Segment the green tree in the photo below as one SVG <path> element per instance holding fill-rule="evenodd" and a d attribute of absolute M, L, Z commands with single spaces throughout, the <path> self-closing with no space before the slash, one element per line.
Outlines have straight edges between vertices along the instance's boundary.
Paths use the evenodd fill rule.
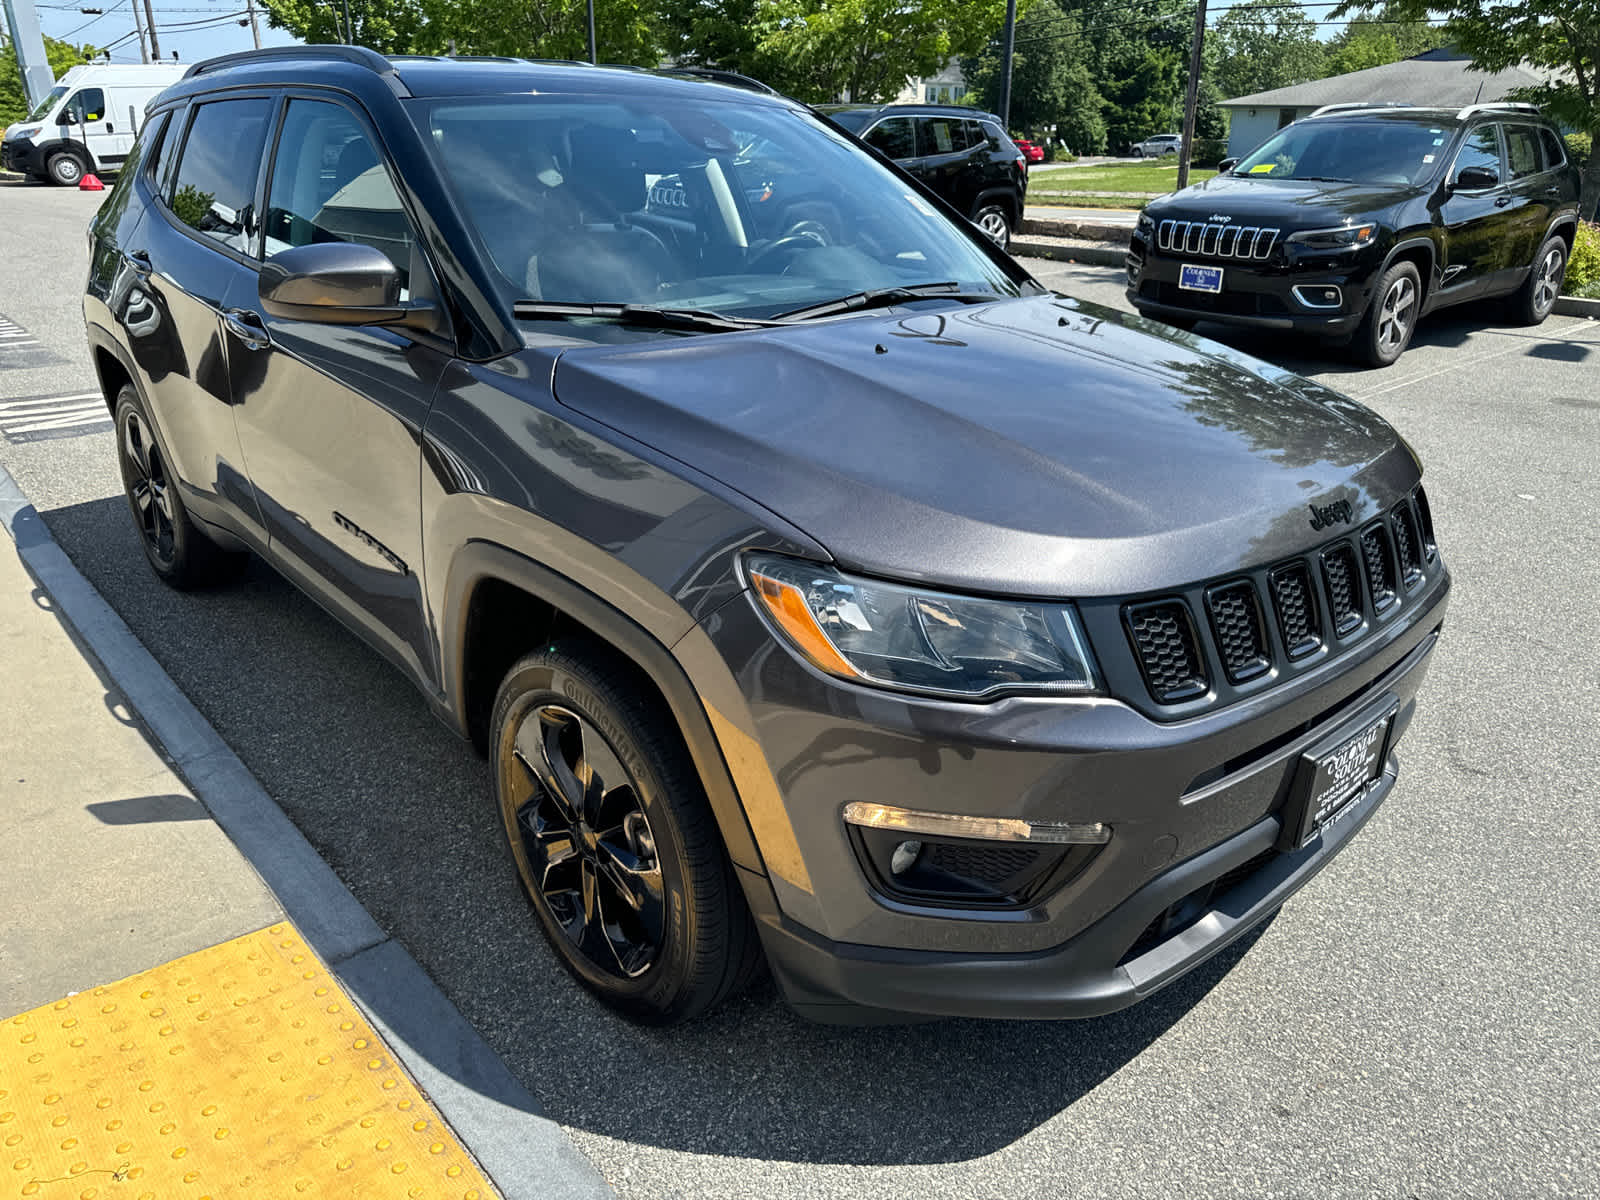
<path fill-rule="evenodd" d="M 1316 79 L 1323 75 L 1324 46 L 1316 39 L 1316 25 L 1299 4 L 1276 0 L 1243 0 L 1222 14 L 1213 31 L 1217 44 L 1215 81 L 1226 98 L 1235 98 Z"/>
<path fill-rule="evenodd" d="M 351 0 L 349 10 L 355 36 L 349 40 L 382 53 L 429 53 L 444 49 L 444 45 L 435 45 L 429 27 L 429 17 L 422 0 Z M 341 4 L 334 0 L 261 0 L 270 26 L 286 30 L 307 43 L 332 43 L 346 41 Z"/>
<path fill-rule="evenodd" d="M 1131 4 L 1125 8 L 1109 7 L 1104 0 L 1058 0 L 1063 11 L 1076 19 L 1090 80 L 1101 98 L 1100 123 L 1085 114 L 1075 118 L 1092 128 L 1076 135 L 1062 130 L 1070 145 L 1119 150 L 1152 134 L 1178 130 L 1181 121 L 1185 67 L 1194 15 L 1193 6 L 1159 11 L 1160 6 Z M 1094 125 L 1104 125 L 1104 139 L 1094 138 Z"/>
<path fill-rule="evenodd" d="M 1062 12 L 1052 0 L 1046 0 L 1031 7 L 1017 22 L 1009 118 L 1013 127 L 1032 131 L 1053 127 L 1079 153 L 1091 153 L 1101 148 L 1104 138 L 1103 102 L 1088 64 L 1088 48 L 1079 35 L 1078 20 Z M 977 54 L 962 60 L 963 74 L 982 107 L 998 112 L 1003 81 L 1003 41 L 998 32 Z"/>
<path fill-rule="evenodd" d="M 1521 0 L 1514 4 L 1473 0 L 1393 0 L 1392 8 L 1405 19 L 1418 20 L 1431 16 L 1445 18 L 1443 37 L 1471 58 L 1475 67 L 1489 72 L 1524 64 L 1549 73 L 1550 83 L 1520 91 L 1514 98 L 1539 103 L 1548 115 L 1575 129 L 1600 136 L 1600 0 Z M 1592 155 L 1583 174 L 1582 211 L 1591 216 L 1600 202 L 1600 155 Z M 1349 2 L 1334 11 L 1335 17 L 1351 15 L 1359 6 Z"/>
<path fill-rule="evenodd" d="M 14 123 L 26 117 L 32 106 L 28 104 L 14 45 L 10 44 L 0 52 L 0 127 Z M 65 71 L 98 55 L 99 51 L 91 45 L 78 46 L 45 36 L 44 43 L 48 62 L 55 78 L 59 79 Z"/>
<path fill-rule="evenodd" d="M 1353 10 L 1348 25 L 1328 41 L 1324 75 L 1332 76 L 1400 61 L 1436 48 L 1443 43 L 1443 35 L 1438 28 L 1421 19 L 1409 19 L 1400 15 L 1391 3 Z"/>
<path fill-rule="evenodd" d="M 880 101 L 896 96 L 909 77 L 933 75 L 954 57 L 972 55 L 1004 20 L 1005 0 L 761 0 L 756 19 L 758 45 L 771 64 L 767 81 L 799 99 L 818 103 L 847 95 L 851 100 Z"/>

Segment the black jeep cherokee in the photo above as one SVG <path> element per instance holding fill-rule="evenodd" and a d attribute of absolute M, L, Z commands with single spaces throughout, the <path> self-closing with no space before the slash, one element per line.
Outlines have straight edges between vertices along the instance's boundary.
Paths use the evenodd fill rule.
<path fill-rule="evenodd" d="M 1027 183 L 1027 159 L 1006 133 L 999 116 L 965 107 L 930 104 L 897 104 L 889 105 L 825 105 L 819 110 L 914 176 L 974 222 L 1003 249 L 1022 221 Z"/>
<path fill-rule="evenodd" d="M 645 1021 L 672 1022 L 706 1010 L 767 961 L 792 1004 L 820 1019 L 903 1013 L 1063 1018 L 1108 1013 L 1174 980 L 1266 917 L 1342 848 L 1388 793 L 1450 589 L 1412 451 L 1373 413 L 1316 385 L 1162 325 L 1051 294 L 923 187 L 793 102 L 707 82 L 580 66 L 386 58 L 356 48 L 257 51 L 197 65 L 153 106 L 141 141 L 97 221 L 84 312 L 136 528 L 152 569 L 178 588 L 217 578 L 248 549 L 261 555 L 412 676 L 442 718 L 489 754 L 510 857 L 550 942 L 571 971 L 608 1002 Z M 836 240 L 757 230 L 743 164 L 758 141 L 764 169 L 831 179 Z M 669 176 L 684 194 L 669 221 L 649 212 L 650 187 Z"/>
<path fill-rule="evenodd" d="M 1422 315 L 1446 305 L 1482 297 L 1511 296 L 1516 319 L 1534 326 L 1547 318 L 1558 296 L 1576 231 L 1580 180 L 1556 129 L 1530 105 L 1490 104 L 1449 111 L 1393 106 L 1332 105 L 1282 129 L 1251 154 L 1210 180 L 1154 202 L 1140 215 L 1128 257 L 1128 297 L 1141 311 L 1184 328 L 1203 320 L 1348 338 L 1356 355 L 1372 366 L 1386 366 L 1401 357 Z"/>

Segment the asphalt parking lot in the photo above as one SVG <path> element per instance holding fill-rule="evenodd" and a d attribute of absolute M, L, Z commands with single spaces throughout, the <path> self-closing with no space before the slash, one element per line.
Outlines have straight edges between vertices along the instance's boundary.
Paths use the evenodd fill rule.
<path fill-rule="evenodd" d="M 1591 826 L 1600 814 L 1600 640 L 1594 633 L 1600 580 L 1600 323 L 1556 316 L 1538 331 L 1506 326 L 1494 307 L 1459 309 L 1424 322 L 1412 350 L 1389 371 L 1360 371 L 1314 345 L 1201 325 L 1199 332 L 1342 389 L 1390 418 L 1422 456 L 1440 540 L 1457 582 L 1445 635 L 1402 750 L 1401 784 L 1351 847 L 1255 936 L 1147 1003 L 1093 1023 L 958 1023 L 855 1030 L 810 1026 L 789 1014 L 766 983 L 691 1028 L 640 1030 L 609 1014 L 570 981 L 540 940 L 502 850 L 485 765 L 432 718 L 409 683 L 259 562 L 231 589 L 179 596 L 147 571 L 123 501 L 107 424 L 78 420 L 73 398 L 93 389 L 78 309 L 94 195 L 0 183 L 0 313 L 38 344 L 0 353 L 0 461 L 34 502 L 57 540 L 377 919 L 406 946 L 623 1197 L 1586 1197 L 1600 1193 L 1600 860 Z M 1041 280 L 1083 300 L 1124 307 L 1116 270 L 1031 262 Z M 4 413 L 36 413 L 39 398 L 67 397 L 32 430 L 8 435 Z"/>

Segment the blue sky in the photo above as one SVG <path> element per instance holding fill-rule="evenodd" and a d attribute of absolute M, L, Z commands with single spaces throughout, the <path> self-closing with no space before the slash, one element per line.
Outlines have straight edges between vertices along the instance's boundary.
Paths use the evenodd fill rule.
<path fill-rule="evenodd" d="M 152 0 L 162 54 L 168 61 L 175 49 L 183 62 L 192 62 L 221 54 L 248 49 L 253 45 L 249 28 L 233 22 L 244 18 L 245 0 Z M 133 36 L 132 3 L 141 3 L 140 18 L 144 18 L 143 0 L 44 0 L 36 6 L 42 30 L 47 36 L 104 47 L 125 36 L 127 40 L 112 50 L 113 62 L 140 62 L 136 41 Z M 291 44 L 296 40 L 284 31 L 268 29 L 265 13 L 256 7 L 264 45 Z M 79 13 L 80 6 L 106 8 L 106 15 L 98 17 Z M 206 23 L 219 22 L 182 29 L 185 23 Z M 238 18 L 225 19 L 237 11 Z"/>

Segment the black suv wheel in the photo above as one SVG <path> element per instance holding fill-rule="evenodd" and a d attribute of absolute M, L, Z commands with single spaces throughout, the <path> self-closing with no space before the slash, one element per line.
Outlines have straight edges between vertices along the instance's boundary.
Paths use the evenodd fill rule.
<path fill-rule="evenodd" d="M 581 641 L 532 654 L 516 663 L 501 686 L 492 719 L 496 795 L 515 866 L 550 944 L 567 969 L 604 1002 L 638 1020 L 666 1026 L 697 1016 L 745 983 L 761 960 L 752 921 L 735 881 L 697 774 L 670 721 L 640 696 L 637 682 L 625 663 L 603 647 Z"/>
<path fill-rule="evenodd" d="M 1008 248 L 1011 229 L 1009 216 L 1003 206 L 993 203 L 987 203 L 982 206 L 973 218 L 980 229 L 1002 249 Z"/>
<path fill-rule="evenodd" d="M 1393 365 L 1409 345 L 1421 308 L 1422 295 L 1420 277 L 1414 265 L 1409 262 L 1400 262 L 1389 268 L 1381 278 L 1365 317 L 1355 335 L 1352 345 L 1358 357 L 1369 365 L 1379 367 Z"/>
<path fill-rule="evenodd" d="M 1552 311 L 1564 281 L 1568 258 L 1567 242 L 1557 234 L 1548 238 L 1540 249 L 1525 283 L 1512 299 L 1513 314 L 1520 323 L 1531 326 L 1542 324 Z"/>

